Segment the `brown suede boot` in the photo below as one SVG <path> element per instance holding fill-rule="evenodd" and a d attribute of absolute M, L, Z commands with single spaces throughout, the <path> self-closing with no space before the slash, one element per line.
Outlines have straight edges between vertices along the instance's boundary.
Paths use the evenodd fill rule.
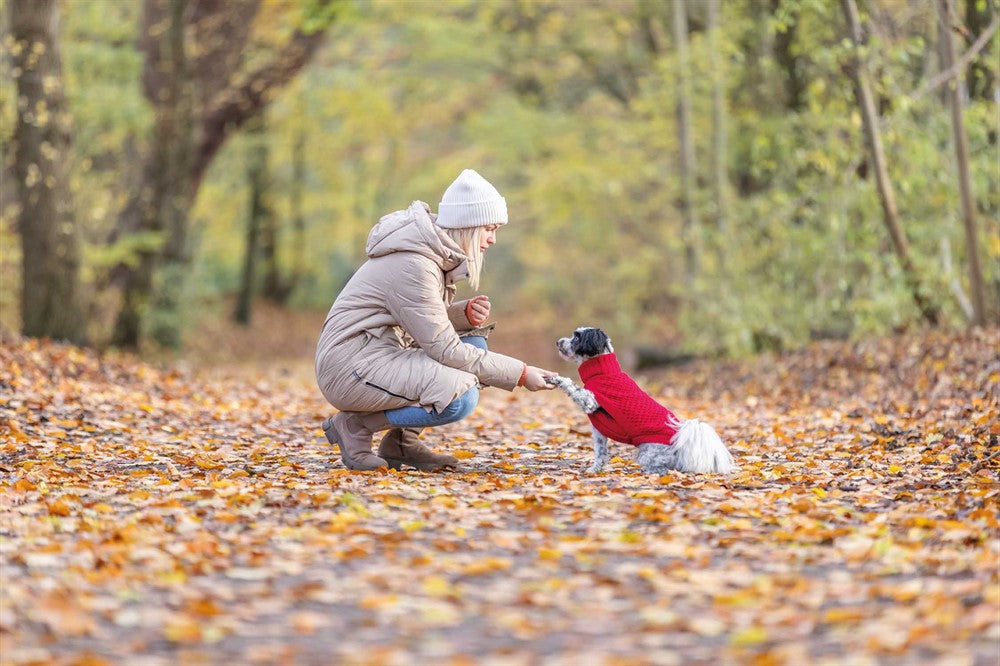
<path fill-rule="evenodd" d="M 362 413 L 358 412 L 339 412 L 323 421 L 322 427 L 329 442 L 338 446 L 345 467 L 352 470 L 369 471 L 389 466 L 386 460 L 373 454 L 371 450 L 373 433 L 392 427 L 383 412 Z"/>
<path fill-rule="evenodd" d="M 378 455 L 386 460 L 391 468 L 400 469 L 404 464 L 415 468 L 421 471 L 437 471 L 446 467 L 455 467 L 458 463 L 458 459 L 449 455 L 435 453 L 419 442 L 419 429 L 410 429 L 392 428 L 384 435 L 378 450 Z"/>

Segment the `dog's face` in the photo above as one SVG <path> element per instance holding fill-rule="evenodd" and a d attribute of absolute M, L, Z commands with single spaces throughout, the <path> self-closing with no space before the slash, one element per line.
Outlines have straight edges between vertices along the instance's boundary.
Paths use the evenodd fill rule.
<path fill-rule="evenodd" d="M 572 337 L 564 337 L 559 339 L 556 344 L 560 356 L 567 360 L 576 362 L 578 365 L 589 359 L 604 354 L 614 352 L 609 336 L 602 329 L 591 327 L 580 327 L 573 333 Z"/>

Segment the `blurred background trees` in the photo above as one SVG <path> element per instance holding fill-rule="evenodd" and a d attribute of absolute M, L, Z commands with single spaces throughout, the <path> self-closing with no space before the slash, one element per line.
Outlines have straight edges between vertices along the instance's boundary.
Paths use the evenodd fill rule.
<path fill-rule="evenodd" d="M 436 205 L 444 188 L 465 167 L 478 168 L 507 198 L 511 221 L 489 254 L 483 286 L 507 327 L 549 340 L 565 323 L 596 323 L 638 346 L 741 353 L 801 344 L 813 337 L 847 337 L 926 324 L 997 323 L 1000 287 L 997 11 L 993 0 L 469 0 L 429 3 L 403 1 L 145 0 L 5 1 L 0 140 L 4 144 L 4 183 L 0 186 L 0 326 L 40 334 L 135 346 L 148 339 L 173 347 L 203 317 L 250 319 L 255 297 L 322 314 L 362 258 L 365 236 L 379 216 L 418 199 Z M 79 323 L 32 328 L 31 311 L 45 312 L 44 298 L 30 289 L 43 283 L 19 271 L 52 263 L 33 258 L 31 237 L 57 218 L 34 208 L 29 167 L 63 169 L 46 188 L 47 205 L 64 212 L 52 228 L 79 245 L 77 264 L 71 250 L 45 250 L 62 275 L 47 292 L 60 302 L 79 302 Z M 25 34 L 23 24 L 47 6 L 63 14 L 49 37 Z M 65 113 L 38 114 L 58 107 L 59 51 L 65 80 Z M 26 137 L 58 118 L 68 121 L 41 141 Z M 42 76 L 42 90 L 32 92 L 30 76 Z M 45 44 L 32 66 L 23 59 Z"/>

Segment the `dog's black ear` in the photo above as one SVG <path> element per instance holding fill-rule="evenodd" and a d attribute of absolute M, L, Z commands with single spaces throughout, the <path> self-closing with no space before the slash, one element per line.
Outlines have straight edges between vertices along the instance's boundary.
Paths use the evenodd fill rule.
<path fill-rule="evenodd" d="M 579 331 L 579 336 L 575 351 L 580 355 L 591 357 L 599 355 L 605 352 L 609 339 L 606 333 L 602 330 L 598 328 L 589 328 Z"/>

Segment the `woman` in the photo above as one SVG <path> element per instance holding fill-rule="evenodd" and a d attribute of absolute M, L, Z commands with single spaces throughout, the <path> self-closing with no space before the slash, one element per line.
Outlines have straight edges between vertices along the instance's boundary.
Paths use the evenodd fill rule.
<path fill-rule="evenodd" d="M 404 464 L 428 472 L 457 464 L 455 457 L 433 453 L 418 441 L 419 430 L 457 421 L 469 415 L 478 402 L 478 385 L 514 390 L 518 385 L 532 391 L 550 389 L 544 377 L 556 374 L 488 350 L 485 336 L 492 327 L 481 328 L 491 313 L 488 296 L 455 302 L 455 283 L 465 278 L 477 290 L 484 252 L 495 243 L 498 229 L 508 221 L 505 201 L 490 183 L 473 170 L 465 170 L 445 191 L 436 217 L 422 201 L 381 218 L 369 234 L 366 249 L 368 258 L 342 290 L 328 314 L 317 346 L 316 377 L 325 398 L 340 411 L 322 423 L 328 440 L 339 447 L 346 468 L 369 471 L 386 465 L 398 469 Z M 386 430 L 376 456 L 371 450 L 373 433 Z"/>

